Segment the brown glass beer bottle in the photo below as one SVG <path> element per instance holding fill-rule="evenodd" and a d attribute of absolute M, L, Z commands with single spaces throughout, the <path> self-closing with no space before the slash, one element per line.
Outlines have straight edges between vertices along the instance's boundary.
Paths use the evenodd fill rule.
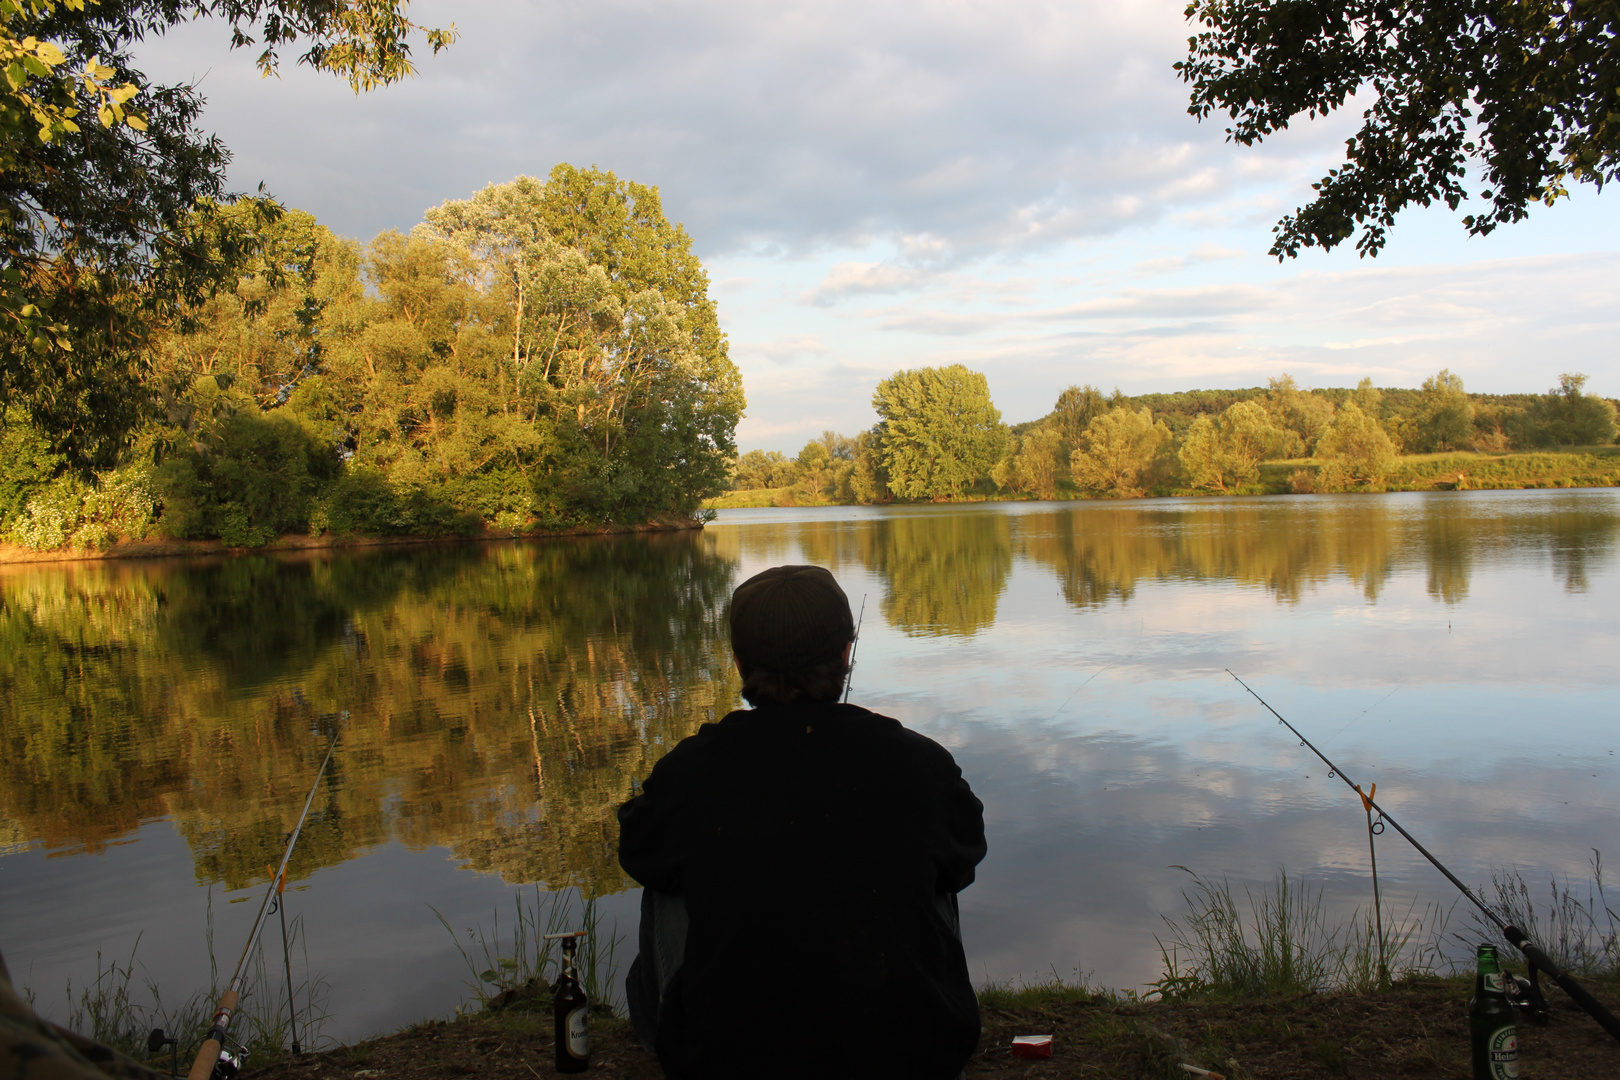
<path fill-rule="evenodd" d="M 561 972 L 554 989 L 554 1009 L 556 1068 L 559 1073 L 579 1073 L 589 1069 L 588 1001 L 576 974 L 574 956 L 580 934 L 560 936 L 563 955 Z"/>

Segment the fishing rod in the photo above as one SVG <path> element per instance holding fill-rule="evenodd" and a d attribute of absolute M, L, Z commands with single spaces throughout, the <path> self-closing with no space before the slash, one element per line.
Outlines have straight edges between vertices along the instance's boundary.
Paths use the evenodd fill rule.
<path fill-rule="evenodd" d="M 1416 839 L 1354 782 L 1332 761 L 1230 669 L 1225 669 L 1237 682 L 1329 768 L 1329 778 L 1339 778 L 1355 792 L 1369 811 L 1376 810 L 1381 820 L 1393 828 L 1456 887 L 1525 957 L 1530 967 L 1533 1000 L 1540 996 L 1535 980 L 1536 971 L 1543 971 L 1614 1038 L 1620 1041 L 1620 1021 L 1556 963 L 1519 928 L 1504 921 L 1434 855 Z"/>
<path fill-rule="evenodd" d="M 288 863 L 338 741 L 338 734 L 334 733 L 296 825 L 289 838 L 278 868 L 272 876 L 241 957 L 213 1018 L 213 1023 L 189 1071 L 188 1080 L 210 1080 L 224 1048 L 224 1043 L 233 1014 L 239 1003 L 244 968 L 259 938 L 269 904 L 285 874 Z"/>
<path fill-rule="evenodd" d="M 864 620 L 864 609 L 866 605 L 866 595 L 864 594 L 855 632 L 850 647 L 850 653 L 848 665 L 846 671 L 846 680 L 841 701 L 847 703 L 852 681 L 852 676 L 855 663 L 855 657 L 860 635 L 861 626 Z"/>

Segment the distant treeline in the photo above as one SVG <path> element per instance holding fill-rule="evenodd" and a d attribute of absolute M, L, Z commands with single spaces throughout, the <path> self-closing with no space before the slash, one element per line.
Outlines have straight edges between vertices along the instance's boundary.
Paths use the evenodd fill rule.
<path fill-rule="evenodd" d="M 807 443 L 797 456 L 756 450 L 740 455 L 732 470 L 732 491 L 786 490 L 816 501 L 859 503 L 968 497 L 1126 497 L 1200 492 L 1239 493 L 1258 491 L 1263 464 L 1292 461 L 1287 488 L 1296 492 L 1383 491 L 1403 454 L 1467 451 L 1486 454 L 1615 443 L 1616 402 L 1584 393 L 1585 375 L 1567 374 L 1546 394 L 1469 395 L 1459 377 L 1444 369 L 1415 389 L 1377 388 L 1366 378 L 1354 389 L 1304 389 L 1286 374 L 1259 388 L 1138 395 L 1106 394 L 1089 385 L 1065 389 L 1043 418 L 1007 427 L 993 405 L 984 376 L 959 365 L 900 372 L 879 384 L 872 399 L 881 422 L 852 438 L 829 431 Z"/>
<path fill-rule="evenodd" d="M 234 288 L 176 316 L 146 351 L 141 416 L 120 459 L 98 474 L 74 471 L 20 408 L 0 406 L 0 538 L 35 548 L 90 547 L 150 533 L 254 547 L 283 534 L 441 535 L 632 524 L 695 512 L 702 499 L 724 488 L 744 401 L 740 375 L 729 359 L 703 269 L 684 230 L 664 219 L 656 189 L 560 164 L 545 183 L 525 176 L 432 209 L 412 233 L 384 232 L 367 246 L 336 236 L 303 212 L 289 211 L 262 228 L 243 218 L 260 249 Z"/>

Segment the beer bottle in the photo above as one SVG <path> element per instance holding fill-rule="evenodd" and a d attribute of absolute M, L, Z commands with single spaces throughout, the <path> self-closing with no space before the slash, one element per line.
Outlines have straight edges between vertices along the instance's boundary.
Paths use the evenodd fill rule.
<path fill-rule="evenodd" d="M 1474 1080 L 1516 1080 L 1519 1076 L 1516 1029 L 1514 1014 L 1505 991 L 1505 976 L 1500 966 L 1495 946 L 1483 944 L 1478 947 L 1475 989 L 1469 1008 L 1469 1019 Z"/>
<path fill-rule="evenodd" d="M 556 1068 L 559 1073 L 580 1073 L 589 1068 L 588 1001 L 576 974 L 574 956 L 580 934 L 560 936 L 563 955 L 561 973 L 554 989 L 554 1011 Z"/>

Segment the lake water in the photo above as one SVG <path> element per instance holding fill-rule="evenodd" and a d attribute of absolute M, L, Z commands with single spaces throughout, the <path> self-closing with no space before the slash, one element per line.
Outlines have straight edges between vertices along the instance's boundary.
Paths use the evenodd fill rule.
<path fill-rule="evenodd" d="M 738 581 L 772 564 L 813 561 L 831 568 L 864 616 L 852 698 L 949 746 L 985 806 L 991 852 L 961 902 L 968 959 L 978 979 L 1087 974 L 1103 985 L 1138 988 L 1158 975 L 1161 915 L 1180 912 L 1188 869 L 1264 888 L 1280 867 L 1320 888 L 1339 914 L 1370 901 L 1365 821 L 1356 799 L 1226 674 L 1240 674 L 1469 882 L 1515 866 L 1540 890 L 1549 876 L 1587 880 L 1593 849 L 1611 850 L 1619 821 L 1620 492 L 1607 490 L 728 511 L 701 533 L 208 559 L 40 565 L 0 570 L 0 953 L 50 1016 L 64 1015 L 63 985 L 94 975 L 97 956 L 128 957 L 172 994 L 207 983 L 210 909 L 219 961 L 230 969 L 332 729 L 344 735 L 294 861 L 289 906 L 307 925 L 308 966 L 329 985 L 327 1036 L 350 1040 L 450 1010 L 467 997 L 463 962 L 434 908 L 459 930 L 509 919 L 514 892 L 530 882 L 598 895 L 606 918 L 633 935 L 636 893 L 616 865 L 614 809 L 674 742 L 739 703 L 722 624 L 725 599 Z M 1391 833 L 1378 842 L 1388 905 L 1453 901 L 1453 890 Z"/>

